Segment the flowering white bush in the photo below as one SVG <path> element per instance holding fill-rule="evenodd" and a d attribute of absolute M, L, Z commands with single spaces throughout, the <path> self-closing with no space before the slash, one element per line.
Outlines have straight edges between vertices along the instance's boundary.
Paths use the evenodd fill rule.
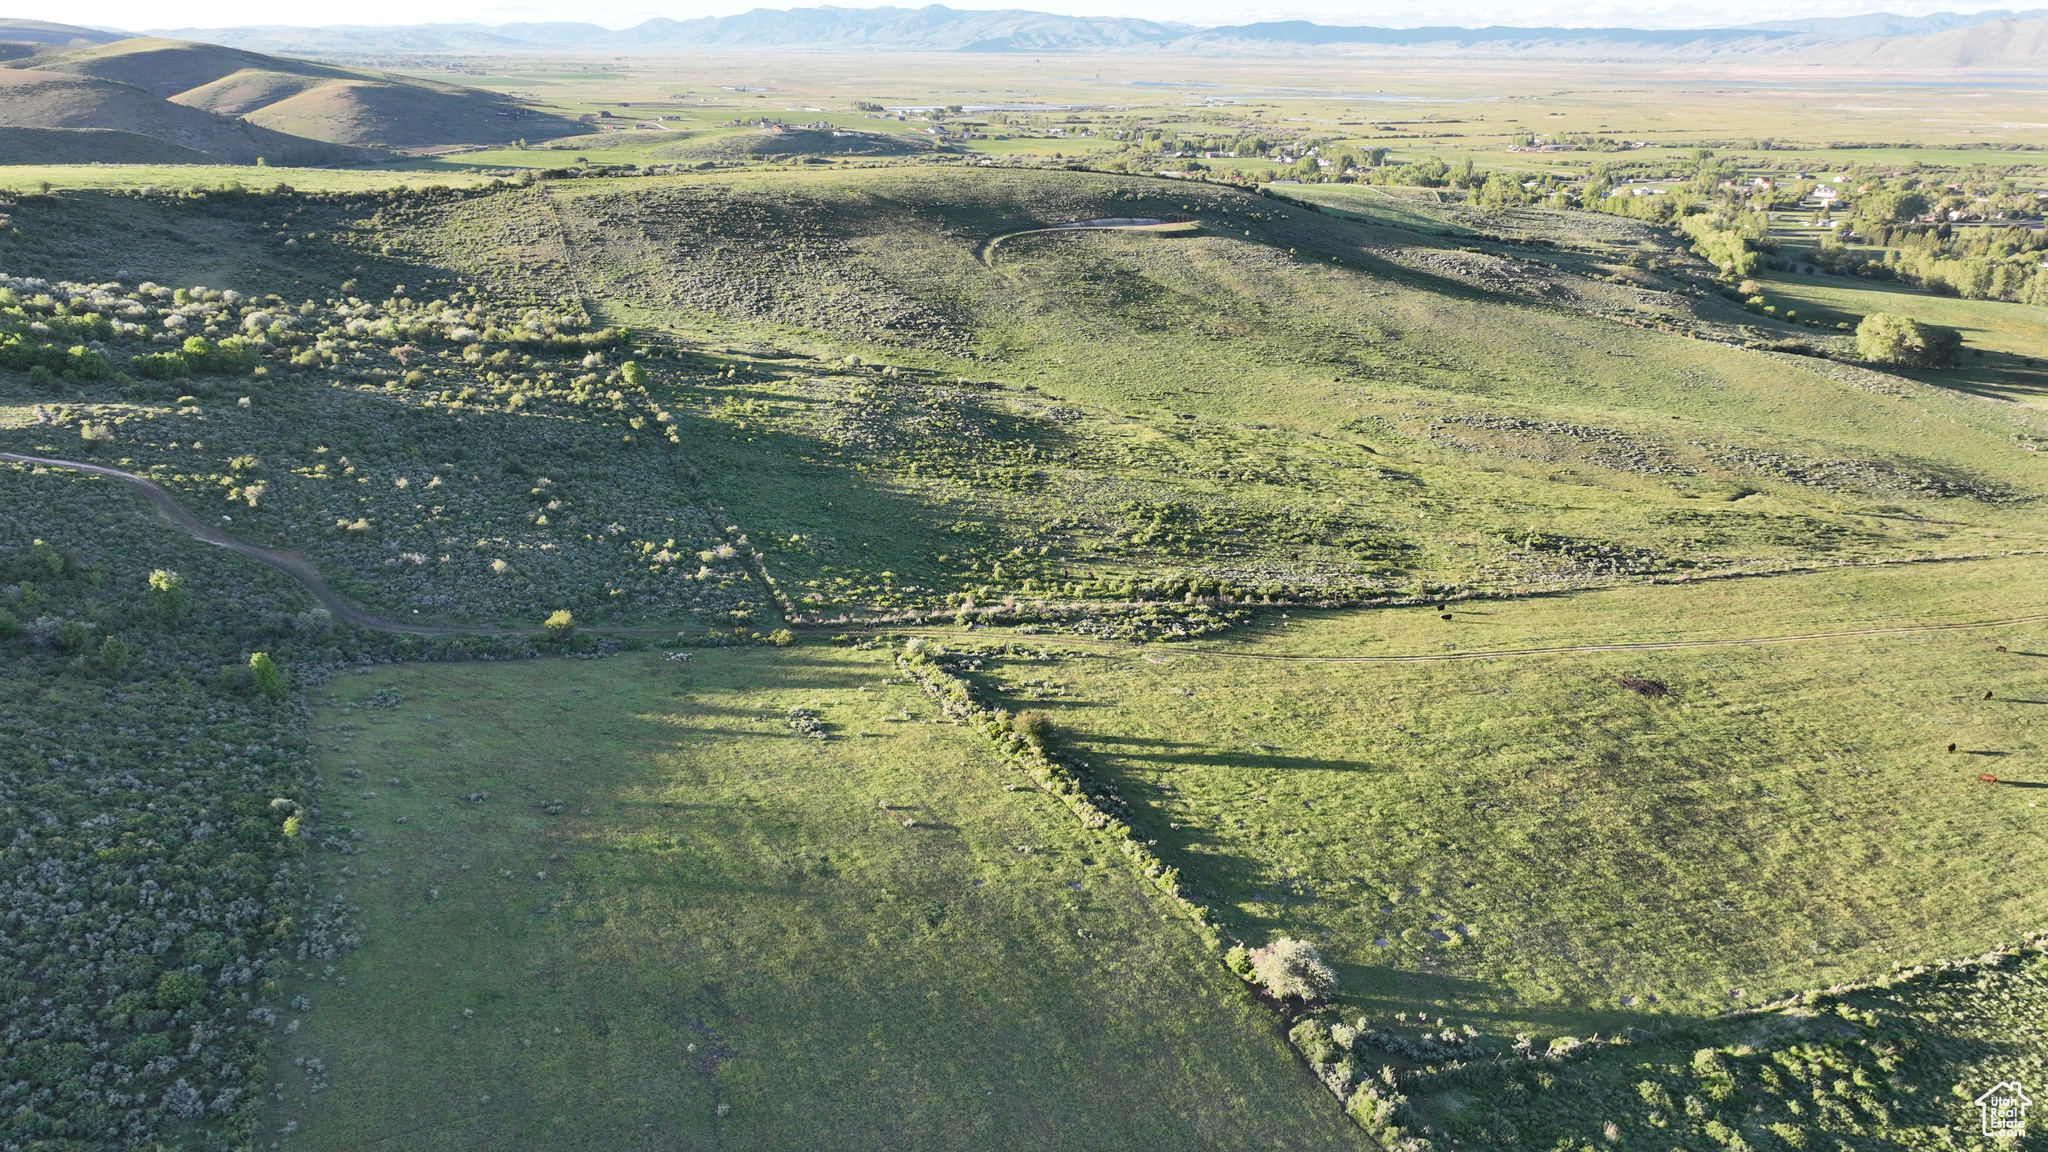
<path fill-rule="evenodd" d="M 1314 1002 L 1327 997 L 1337 989 L 1337 976 L 1311 943 L 1285 936 L 1274 937 L 1267 947 L 1249 951 L 1251 979 L 1276 998 Z"/>

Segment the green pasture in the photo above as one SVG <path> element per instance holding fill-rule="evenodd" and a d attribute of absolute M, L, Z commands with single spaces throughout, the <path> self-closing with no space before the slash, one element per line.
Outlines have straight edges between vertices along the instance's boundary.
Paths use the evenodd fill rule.
<path fill-rule="evenodd" d="M 1925 382 L 2040 407 L 2048 396 L 2048 311 L 2025 304 L 1992 300 L 1970 300 L 1921 291 L 1899 283 L 1783 271 L 1759 276 L 1767 301 L 1781 309 L 1795 308 L 1803 319 L 1856 324 L 1866 315 L 1884 311 L 1955 329 L 1963 335 L 1964 349 L 1957 368 L 1913 374 Z"/>
<path fill-rule="evenodd" d="M 997 661 L 978 677 L 1012 707 L 1046 710 L 1063 749 L 1083 757 L 1135 807 L 1139 829 L 1248 943 L 1282 932 L 1320 941 L 1343 977 L 1343 1002 L 1376 1017 L 1422 1008 L 1495 1034 L 1615 1031 L 1656 1017 L 1694 1017 L 1987 946 L 2039 927 L 2048 904 L 2027 877 L 2048 861 L 2048 779 L 2037 769 L 2048 735 L 2048 572 L 2042 556 L 1844 570 L 1767 579 L 1625 589 L 1445 607 L 1275 614 L 1199 648 L 1108 652 L 1044 664 Z M 1631 651 L 1583 651 L 1398 662 L 1351 662 L 1576 646 L 1754 639 L 2025 618 L 2033 621 L 1963 629 Z M 1623 681 L 1656 682 L 1667 695 L 1640 695 Z"/>
<path fill-rule="evenodd" d="M 300 1031 L 278 1038 L 265 1130 L 298 1123 L 297 1149 L 1359 1148 L 1364 1142 L 1287 1050 L 1276 1021 L 1253 1003 L 1186 926 L 1155 907 L 1114 848 L 1085 830 L 897 679 L 886 650 L 799 648 L 700 651 L 686 664 L 653 654 L 600 661 L 403 667 L 335 680 L 312 716 L 329 820 L 364 830 L 362 854 L 322 854 L 321 889 L 359 907 L 365 946 L 330 966 L 304 965 L 285 993 L 311 999 Z M 814 710 L 828 738 L 801 736 L 784 717 L 795 706 Z"/>

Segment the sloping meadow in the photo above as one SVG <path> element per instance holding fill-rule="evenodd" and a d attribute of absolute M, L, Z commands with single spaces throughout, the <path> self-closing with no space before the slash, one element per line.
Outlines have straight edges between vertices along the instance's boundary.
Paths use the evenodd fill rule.
<path fill-rule="evenodd" d="M 562 606 L 589 620 L 758 624 L 770 600 L 815 621 L 965 608 L 1062 619 L 1133 601 L 1358 601 L 1577 586 L 1976 550 L 2025 524 L 2039 483 L 2025 411 L 1839 363 L 1727 347 L 1426 275 L 1372 253 L 1437 240 L 1236 192 L 1092 174 L 872 170 L 705 179 L 588 180 L 464 193 L 69 197 L 23 205 L 16 227 L 49 276 L 13 289 L 22 363 L 46 357 L 45 413 L 103 459 L 128 458 L 269 542 L 305 551 L 372 606 L 424 620 L 521 620 Z M 112 230 L 169 235 L 189 223 L 205 255 L 159 239 L 152 265 L 238 267 L 202 291 L 107 275 Z M 1195 216 L 1201 234 L 1040 233 L 989 243 L 1021 228 L 1133 213 Z M 67 365 L 62 339 L 30 330 L 98 315 L 105 371 L 143 378 L 120 387 Z M 229 359 L 167 365 L 185 338 L 243 341 Z M 292 286 L 286 268 L 333 282 Z"/>
<path fill-rule="evenodd" d="M 2038 996 L 2039 947 L 1907 979 L 1844 1007 L 1802 993 L 1850 985 L 2030 936 L 2044 908 L 2025 880 L 2041 841 L 2040 758 L 2044 589 L 2039 556 L 1614 591 L 1488 605 L 1279 615 L 1179 652 L 1070 652 L 1054 663 L 1009 646 L 970 647 L 954 662 L 989 702 L 1041 716 L 1048 747 L 1118 811 L 1225 936 L 1255 946 L 1281 936 L 1314 941 L 1339 975 L 1339 990 L 1294 1039 L 1362 1123 L 1515 1146 L 1533 1138 L 1638 1139 L 1765 1140 L 1836 1131 L 1884 1147 L 1918 1147 L 1969 1117 L 1969 1096 L 2042 1060 L 2039 1031 L 1998 1034 L 2012 1001 Z M 1601 1091 L 1640 1070 L 1648 1088 L 1602 1099 Z M 1791 997 L 1789 1015 L 1722 1020 Z M 1970 997 L 1989 990 L 1966 1014 L 1926 1007 Z"/>
<path fill-rule="evenodd" d="M 1277 1025 L 1204 955 L 1197 933 L 1162 910 L 1108 839 L 1083 828 L 899 678 L 888 650 L 808 644 L 576 662 L 390 668 L 337 678 L 315 712 L 322 763 L 367 833 L 363 854 L 327 860 L 318 882 L 362 909 L 364 947 L 332 965 L 299 964 L 287 984 L 298 1029 L 280 1039 L 265 1127 L 311 1149 L 724 1149 L 1361 1148 L 1367 1143 L 1296 1064 Z"/>
<path fill-rule="evenodd" d="M 385 225 L 396 247 L 519 296 L 572 277 L 608 322 L 669 329 L 728 353 L 752 382 L 738 393 L 698 393 L 697 411 L 741 424 L 757 440 L 717 444 L 721 499 L 762 538 L 785 542 L 778 562 L 824 616 L 888 585 L 1025 600 L 1097 595 L 1131 581 L 1199 596 L 1368 599 L 1393 593 L 1572 586 L 1693 571 L 1738 571 L 1974 548 L 1985 533 L 2022 528 L 2039 487 L 2027 413 L 1858 367 L 1691 338 L 1698 287 L 1669 275 L 1648 312 L 1611 300 L 1489 287 L 1491 277 L 1428 270 L 1448 255 L 1534 281 L 1592 284 L 1563 257 L 1500 242 L 1462 253 L 1432 235 L 1338 219 L 1239 191 L 1092 174 L 875 170 L 565 183 L 455 203 Z M 1170 216 L 1202 220 L 1197 236 L 1081 231 L 994 238 L 1081 219 Z M 858 541 L 844 531 L 848 506 L 877 529 Z"/>

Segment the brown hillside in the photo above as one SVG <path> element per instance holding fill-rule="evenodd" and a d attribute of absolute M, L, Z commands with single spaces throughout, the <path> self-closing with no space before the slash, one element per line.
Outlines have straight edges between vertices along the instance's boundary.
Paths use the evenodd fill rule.
<path fill-rule="evenodd" d="M 122 82 L 166 99 L 245 70 L 251 70 L 329 78 L 343 78 L 360 74 L 310 62 L 286 59 L 215 45 L 152 37 L 137 37 L 111 43 L 40 55 L 34 65 L 38 70 L 69 73 Z"/>
<path fill-rule="evenodd" d="M 248 69 L 170 98 L 177 103 L 243 118 L 278 131 L 338 143 L 399 148 L 458 143 L 489 143 L 518 137 L 549 138 L 581 130 L 579 126 L 551 117 L 516 118 L 516 106 L 452 86 L 374 76 L 353 76 L 337 79 Z"/>
<path fill-rule="evenodd" d="M 220 161 L 210 154 L 136 132 L 91 128 L 0 127 L 0 165 L 108 163 L 141 164 L 216 164 Z"/>
<path fill-rule="evenodd" d="M 581 126 L 558 117 L 531 116 L 494 94 L 428 80 L 342 68 L 206 44 L 158 38 L 135 38 L 110 44 L 42 54 L 18 65 L 129 84 L 179 105 L 245 119 L 254 124 L 314 140 L 354 146 L 415 147 L 442 144 L 498 142 L 520 137 L 545 139 L 581 131 Z"/>
<path fill-rule="evenodd" d="M 275 164 L 293 164 L 330 162 L 352 158 L 351 150 L 311 140 L 295 138 L 251 123 L 163 101 L 133 86 L 95 78 L 23 68 L 0 68 L 0 127 L 102 129 L 150 136 L 177 146 L 209 154 L 222 162 L 248 164 L 261 157 Z"/>
<path fill-rule="evenodd" d="M 2023 21 L 1998 20 L 1938 33 L 1911 36 L 1875 37 L 1801 53 L 1798 58 L 1819 62 L 1901 68 L 1986 68 L 2034 71 L 2048 69 L 2048 18 Z"/>
<path fill-rule="evenodd" d="M 323 85 L 338 82 L 331 78 L 256 69 L 246 69 L 169 96 L 173 102 L 225 115 L 242 116 Z"/>

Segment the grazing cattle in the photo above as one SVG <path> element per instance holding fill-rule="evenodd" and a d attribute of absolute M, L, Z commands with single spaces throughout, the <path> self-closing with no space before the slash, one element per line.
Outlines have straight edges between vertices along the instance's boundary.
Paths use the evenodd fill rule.
<path fill-rule="evenodd" d="M 1979 774 L 1978 781 L 1990 784 L 1995 784 L 1999 783 L 1998 777 L 1992 774 Z"/>
<path fill-rule="evenodd" d="M 2006 646 L 2000 645 L 1996 647 L 1995 651 L 2002 653 L 2007 651 Z"/>
<path fill-rule="evenodd" d="M 1983 700 L 1991 700 L 1993 697 L 1993 692 L 1988 690 L 1984 694 Z"/>
<path fill-rule="evenodd" d="M 1449 613 L 1443 613 L 1440 619 L 1448 621 L 1453 619 L 1453 615 Z"/>
<path fill-rule="evenodd" d="M 1947 752 L 1953 753 L 1957 751 L 1957 745 L 1953 742 L 1947 745 Z"/>

